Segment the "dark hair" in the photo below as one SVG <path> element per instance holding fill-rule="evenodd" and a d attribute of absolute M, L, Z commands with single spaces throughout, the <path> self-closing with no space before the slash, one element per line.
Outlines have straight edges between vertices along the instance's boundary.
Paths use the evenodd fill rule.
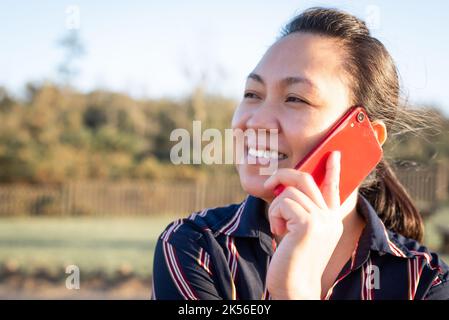
<path fill-rule="evenodd" d="M 353 15 L 334 9 L 315 7 L 306 10 L 292 19 L 283 29 L 281 33 L 281 38 L 296 32 L 305 32 L 336 39 L 336 45 L 341 49 L 343 70 L 346 74 L 352 95 L 351 99 L 352 105 L 363 105 L 366 109 L 370 120 L 381 120 L 385 123 L 389 135 L 393 135 L 414 130 L 412 123 L 423 121 L 419 114 L 400 105 L 400 90 L 398 73 L 392 58 L 382 43 L 371 35 L 369 30 L 364 22 Z M 364 181 L 360 187 L 359 192 L 365 196 L 375 209 L 387 228 L 406 237 L 422 241 L 424 229 L 422 219 L 417 208 L 405 189 L 395 175 L 387 160 L 383 158 L 377 166 Z"/>

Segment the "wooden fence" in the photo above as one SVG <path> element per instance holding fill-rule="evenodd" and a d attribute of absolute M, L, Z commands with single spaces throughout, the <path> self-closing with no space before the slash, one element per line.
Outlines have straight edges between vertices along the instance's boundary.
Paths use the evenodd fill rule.
<path fill-rule="evenodd" d="M 58 187 L 54 186 L 36 186 L 0 185 L 0 216 L 40 215 L 63 216 L 77 216 L 81 215 L 104 216 L 148 215 L 165 214 L 183 216 L 206 207 L 213 207 L 242 201 L 245 195 L 240 185 L 239 178 L 235 175 L 224 177 L 213 177 L 206 181 L 189 183 L 173 181 L 165 182 L 105 182 L 97 181 L 71 182 Z M 419 169 L 396 169 L 397 176 L 405 186 L 423 212 L 429 213 L 441 202 L 447 200 L 449 191 L 449 176 L 447 166 L 441 164 Z"/>
<path fill-rule="evenodd" d="M 162 182 L 115 182 L 95 181 L 72 182 L 59 186 L 34 186 L 0 185 L 0 216 L 10 216 L 25 215 L 78 216 L 82 215 L 103 216 L 152 215 L 161 214 L 184 215 L 206 207 L 213 207 L 242 201 L 245 195 L 241 188 L 237 177 L 230 178 L 213 178 L 205 182 L 178 182 L 174 181 Z"/>
<path fill-rule="evenodd" d="M 440 163 L 425 167 L 411 168 L 398 168 L 394 170 L 398 178 L 405 187 L 420 210 L 423 216 L 431 215 L 441 204 L 449 199 L 449 168 L 448 164 L 442 162 Z"/>

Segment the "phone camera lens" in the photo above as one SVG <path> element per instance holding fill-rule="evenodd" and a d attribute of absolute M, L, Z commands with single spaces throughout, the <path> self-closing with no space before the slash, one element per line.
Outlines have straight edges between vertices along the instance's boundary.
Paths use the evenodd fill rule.
<path fill-rule="evenodd" d="M 364 120 L 365 116 L 366 115 L 362 112 L 360 112 L 359 114 L 358 112 L 357 118 L 358 122 L 362 122 Z"/>

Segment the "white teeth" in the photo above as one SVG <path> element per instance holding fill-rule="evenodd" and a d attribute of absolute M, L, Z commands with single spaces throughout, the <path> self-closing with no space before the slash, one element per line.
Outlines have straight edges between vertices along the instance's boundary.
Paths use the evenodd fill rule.
<path fill-rule="evenodd" d="M 257 150 L 253 148 L 249 148 L 248 150 L 248 154 L 254 157 L 257 157 L 258 155 Z"/>
<path fill-rule="evenodd" d="M 278 160 L 287 158 L 288 157 L 284 154 L 273 150 L 257 150 L 254 148 L 249 147 L 248 150 L 248 155 L 255 157 L 263 158 L 268 159 L 278 159 Z"/>

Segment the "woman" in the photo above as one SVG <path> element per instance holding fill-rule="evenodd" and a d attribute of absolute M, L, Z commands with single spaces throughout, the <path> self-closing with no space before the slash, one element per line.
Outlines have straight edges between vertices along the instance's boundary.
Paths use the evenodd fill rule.
<path fill-rule="evenodd" d="M 423 226 L 419 213 L 386 162 L 382 160 L 369 176 L 341 206 L 338 192 L 339 174 L 339 152 L 333 152 L 327 161 L 325 188 L 319 189 L 310 175 L 291 169 L 324 135 L 351 105 L 363 105 L 367 111 L 380 144 L 386 141 L 388 133 L 397 131 L 407 113 L 399 107 L 399 84 L 395 65 L 382 43 L 371 36 L 364 22 L 346 13 L 331 9 L 311 8 L 294 18 L 284 29 L 280 37 L 269 49 L 248 77 L 243 100 L 234 113 L 232 125 L 234 129 L 278 129 L 278 147 L 277 154 L 280 168 L 270 177 L 258 174 L 262 161 L 237 165 L 242 187 L 249 195 L 241 204 L 203 210 L 169 225 L 158 240 L 154 261 L 152 298 L 157 299 L 449 299 L 448 267 L 433 253 L 419 243 L 423 235 Z M 268 148 L 248 140 L 246 156 L 257 154 L 256 150 Z M 287 187 L 278 197 L 274 197 L 273 190 L 280 183 Z"/>

